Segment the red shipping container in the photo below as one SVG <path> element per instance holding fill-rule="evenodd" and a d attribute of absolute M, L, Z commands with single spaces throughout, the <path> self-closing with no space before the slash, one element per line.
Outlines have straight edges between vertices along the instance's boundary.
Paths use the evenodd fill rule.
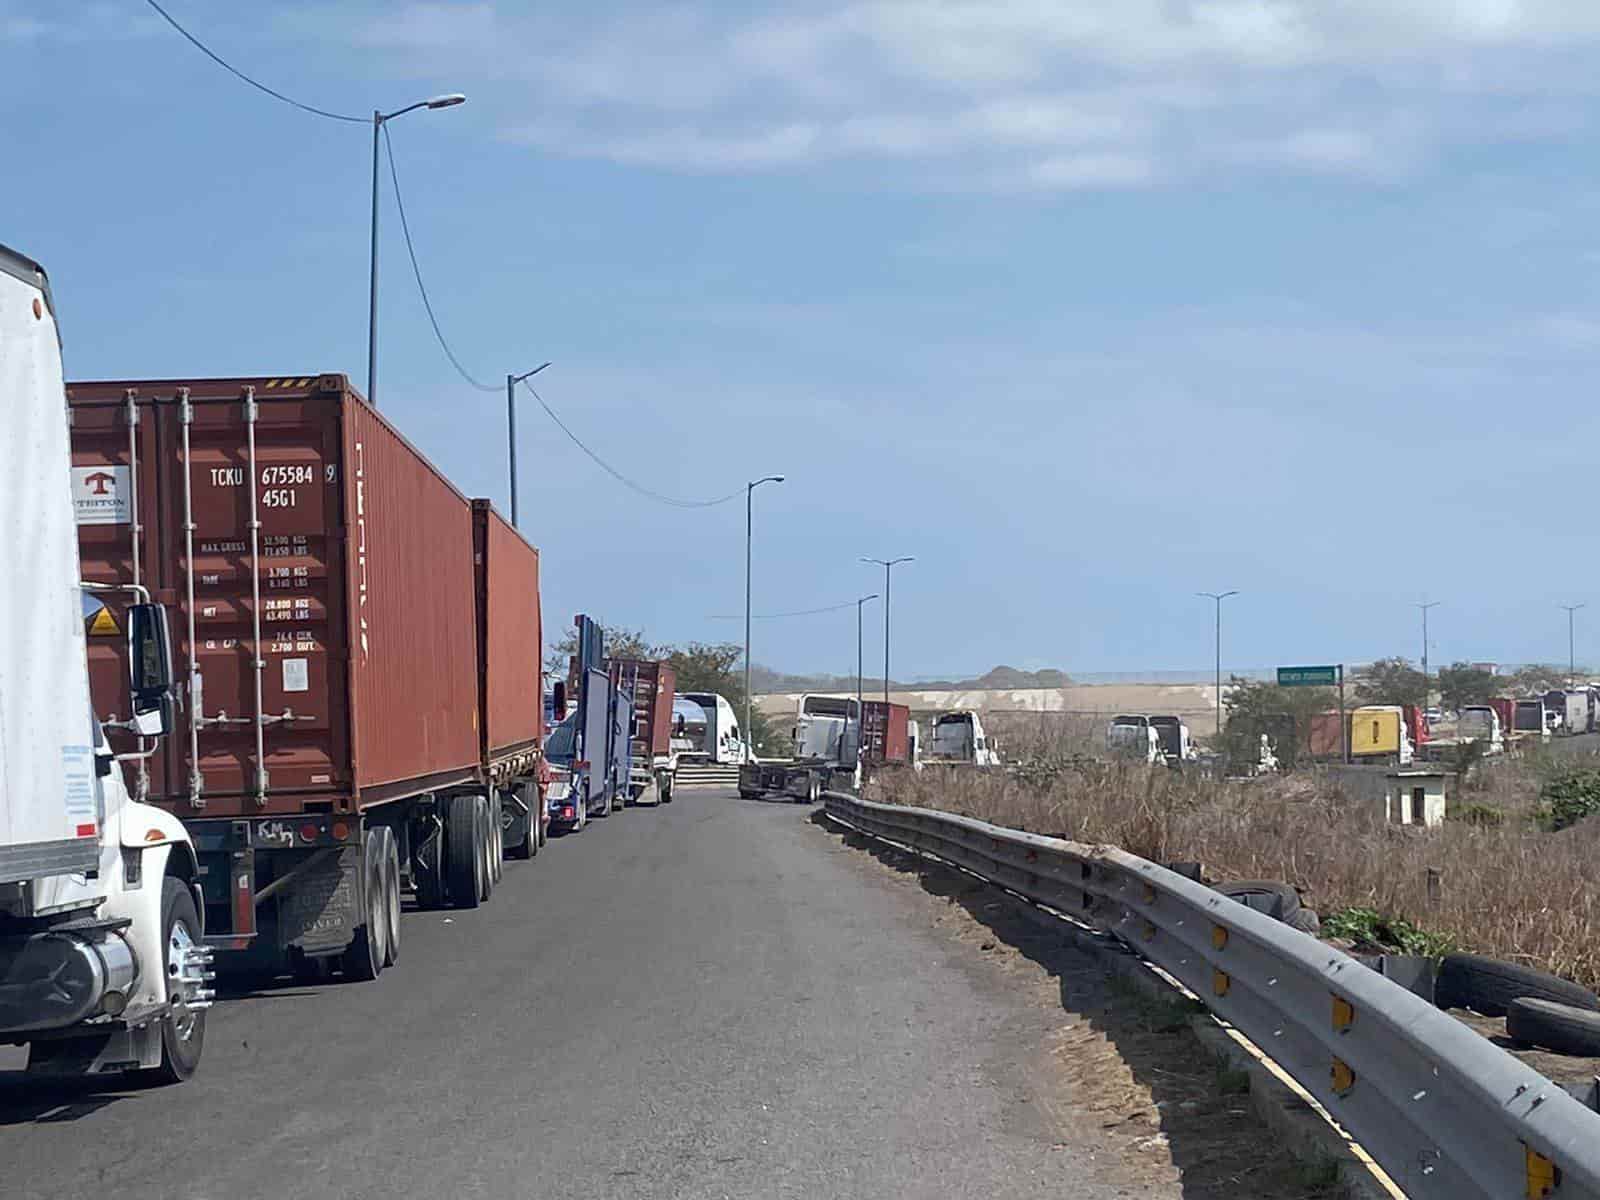
<path fill-rule="evenodd" d="M 473 516 L 480 704 L 482 708 L 481 755 L 483 768 L 492 775 L 528 759 L 536 752 L 543 734 L 542 636 L 539 594 L 540 553 L 494 510 L 489 499 L 472 500 Z"/>
<path fill-rule="evenodd" d="M 863 758 L 867 763 L 906 763 L 909 759 L 909 710 L 907 706 L 879 701 L 864 701 L 862 706 Z"/>
<path fill-rule="evenodd" d="M 221 817 L 347 811 L 477 778 L 480 750 L 472 505 L 337 374 L 320 376 L 80 383 L 68 384 L 83 573 L 92 582 L 141 585 L 171 608 L 175 669 L 181 681 L 176 727 L 151 757 L 147 797 L 185 816 Z M 114 634 L 90 638 L 91 685 L 98 712 L 112 712 L 122 700 L 126 643 Z M 127 596 L 101 593 L 118 627 Z"/>
<path fill-rule="evenodd" d="M 1314 759 L 1342 759 L 1344 754 L 1345 732 L 1338 712 L 1314 713 L 1310 718 L 1308 736 L 1308 749 Z"/>
<path fill-rule="evenodd" d="M 641 755 L 662 756 L 669 755 L 673 717 L 673 701 L 676 685 L 675 670 L 667 663 L 645 660 L 616 658 L 607 660 L 613 687 L 632 690 L 637 725 L 633 741 L 633 753 L 637 765 Z"/>

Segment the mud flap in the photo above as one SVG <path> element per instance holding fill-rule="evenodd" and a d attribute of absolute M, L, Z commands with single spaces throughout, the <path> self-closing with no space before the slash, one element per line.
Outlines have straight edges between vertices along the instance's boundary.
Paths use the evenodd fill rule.
<path fill-rule="evenodd" d="M 54 1038 L 30 1042 L 27 1072 L 30 1076 L 49 1078 L 71 1078 L 159 1067 L 162 1059 L 161 1023 L 153 1022 L 138 1028 L 123 1028 L 90 1036 Z"/>
<path fill-rule="evenodd" d="M 280 947 L 286 949 L 295 948 L 312 957 L 342 951 L 352 943 L 365 910 L 362 892 L 361 849 L 353 844 L 316 865 L 290 884 L 276 899 Z"/>

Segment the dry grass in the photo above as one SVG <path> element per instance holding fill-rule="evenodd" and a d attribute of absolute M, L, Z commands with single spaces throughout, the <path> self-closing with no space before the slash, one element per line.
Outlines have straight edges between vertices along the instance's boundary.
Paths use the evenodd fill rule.
<path fill-rule="evenodd" d="M 1113 844 L 1154 861 L 1199 860 L 1211 879 L 1280 879 L 1301 888 L 1306 904 L 1324 913 L 1351 907 L 1370 908 L 1441 936 L 1458 947 L 1540 967 L 1600 989 L 1600 891 L 1594 883 L 1600 857 L 1600 817 L 1557 834 L 1541 832 L 1531 819 L 1542 764 L 1497 764 L 1450 802 L 1453 810 L 1489 805 L 1504 818 L 1495 826 L 1450 818 L 1441 829 L 1423 830 L 1385 825 L 1375 805 L 1353 801 L 1328 776 L 1312 773 L 1247 782 L 1217 782 L 1139 765 L 1076 763 L 1069 752 L 1045 756 L 1044 765 L 1028 779 L 997 772 L 926 772 L 887 777 L 873 785 L 883 800 L 962 813 L 992 822 L 1083 842 Z M 1430 901 L 1426 880 L 1430 869 L 1442 873 L 1441 895 Z"/>

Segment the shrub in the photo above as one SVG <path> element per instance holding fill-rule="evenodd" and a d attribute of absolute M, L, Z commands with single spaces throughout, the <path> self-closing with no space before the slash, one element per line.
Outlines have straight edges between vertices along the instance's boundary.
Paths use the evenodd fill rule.
<path fill-rule="evenodd" d="M 1540 800 L 1547 810 L 1547 827 L 1552 830 L 1561 830 L 1573 825 L 1600 810 L 1600 769 L 1573 767 L 1557 770 L 1545 784 L 1540 793 Z"/>

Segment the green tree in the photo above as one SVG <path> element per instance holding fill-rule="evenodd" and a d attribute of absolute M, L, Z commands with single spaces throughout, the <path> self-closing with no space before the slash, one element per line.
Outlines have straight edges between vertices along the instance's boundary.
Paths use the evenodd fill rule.
<path fill-rule="evenodd" d="M 642 631 L 634 631 L 618 626 L 614 627 L 599 622 L 603 634 L 605 654 L 610 657 L 631 658 L 654 661 L 665 657 L 671 648 L 654 646 Z M 545 663 L 546 672 L 565 679 L 571 657 L 577 652 L 576 628 L 569 626 L 558 640 L 548 647 Z"/>
<path fill-rule="evenodd" d="M 1438 686 L 1443 706 L 1447 709 L 1458 711 L 1464 706 L 1485 704 L 1499 693 L 1501 681 L 1490 671 L 1462 661 L 1441 669 L 1438 674 Z"/>
<path fill-rule="evenodd" d="M 1356 676 L 1356 699 L 1358 703 L 1368 705 L 1411 705 L 1421 707 L 1427 704 L 1429 682 L 1423 674 L 1401 656 L 1377 661 L 1361 669 Z"/>
<path fill-rule="evenodd" d="M 1271 739 L 1280 762 L 1291 767 L 1298 757 L 1307 752 L 1311 715 L 1337 708 L 1336 689 L 1317 687 L 1283 688 L 1274 683 L 1236 677 L 1231 678 L 1223 699 L 1227 716 L 1220 747 L 1228 757 L 1237 761 L 1253 761 L 1258 753 L 1260 735 L 1265 734 Z"/>

